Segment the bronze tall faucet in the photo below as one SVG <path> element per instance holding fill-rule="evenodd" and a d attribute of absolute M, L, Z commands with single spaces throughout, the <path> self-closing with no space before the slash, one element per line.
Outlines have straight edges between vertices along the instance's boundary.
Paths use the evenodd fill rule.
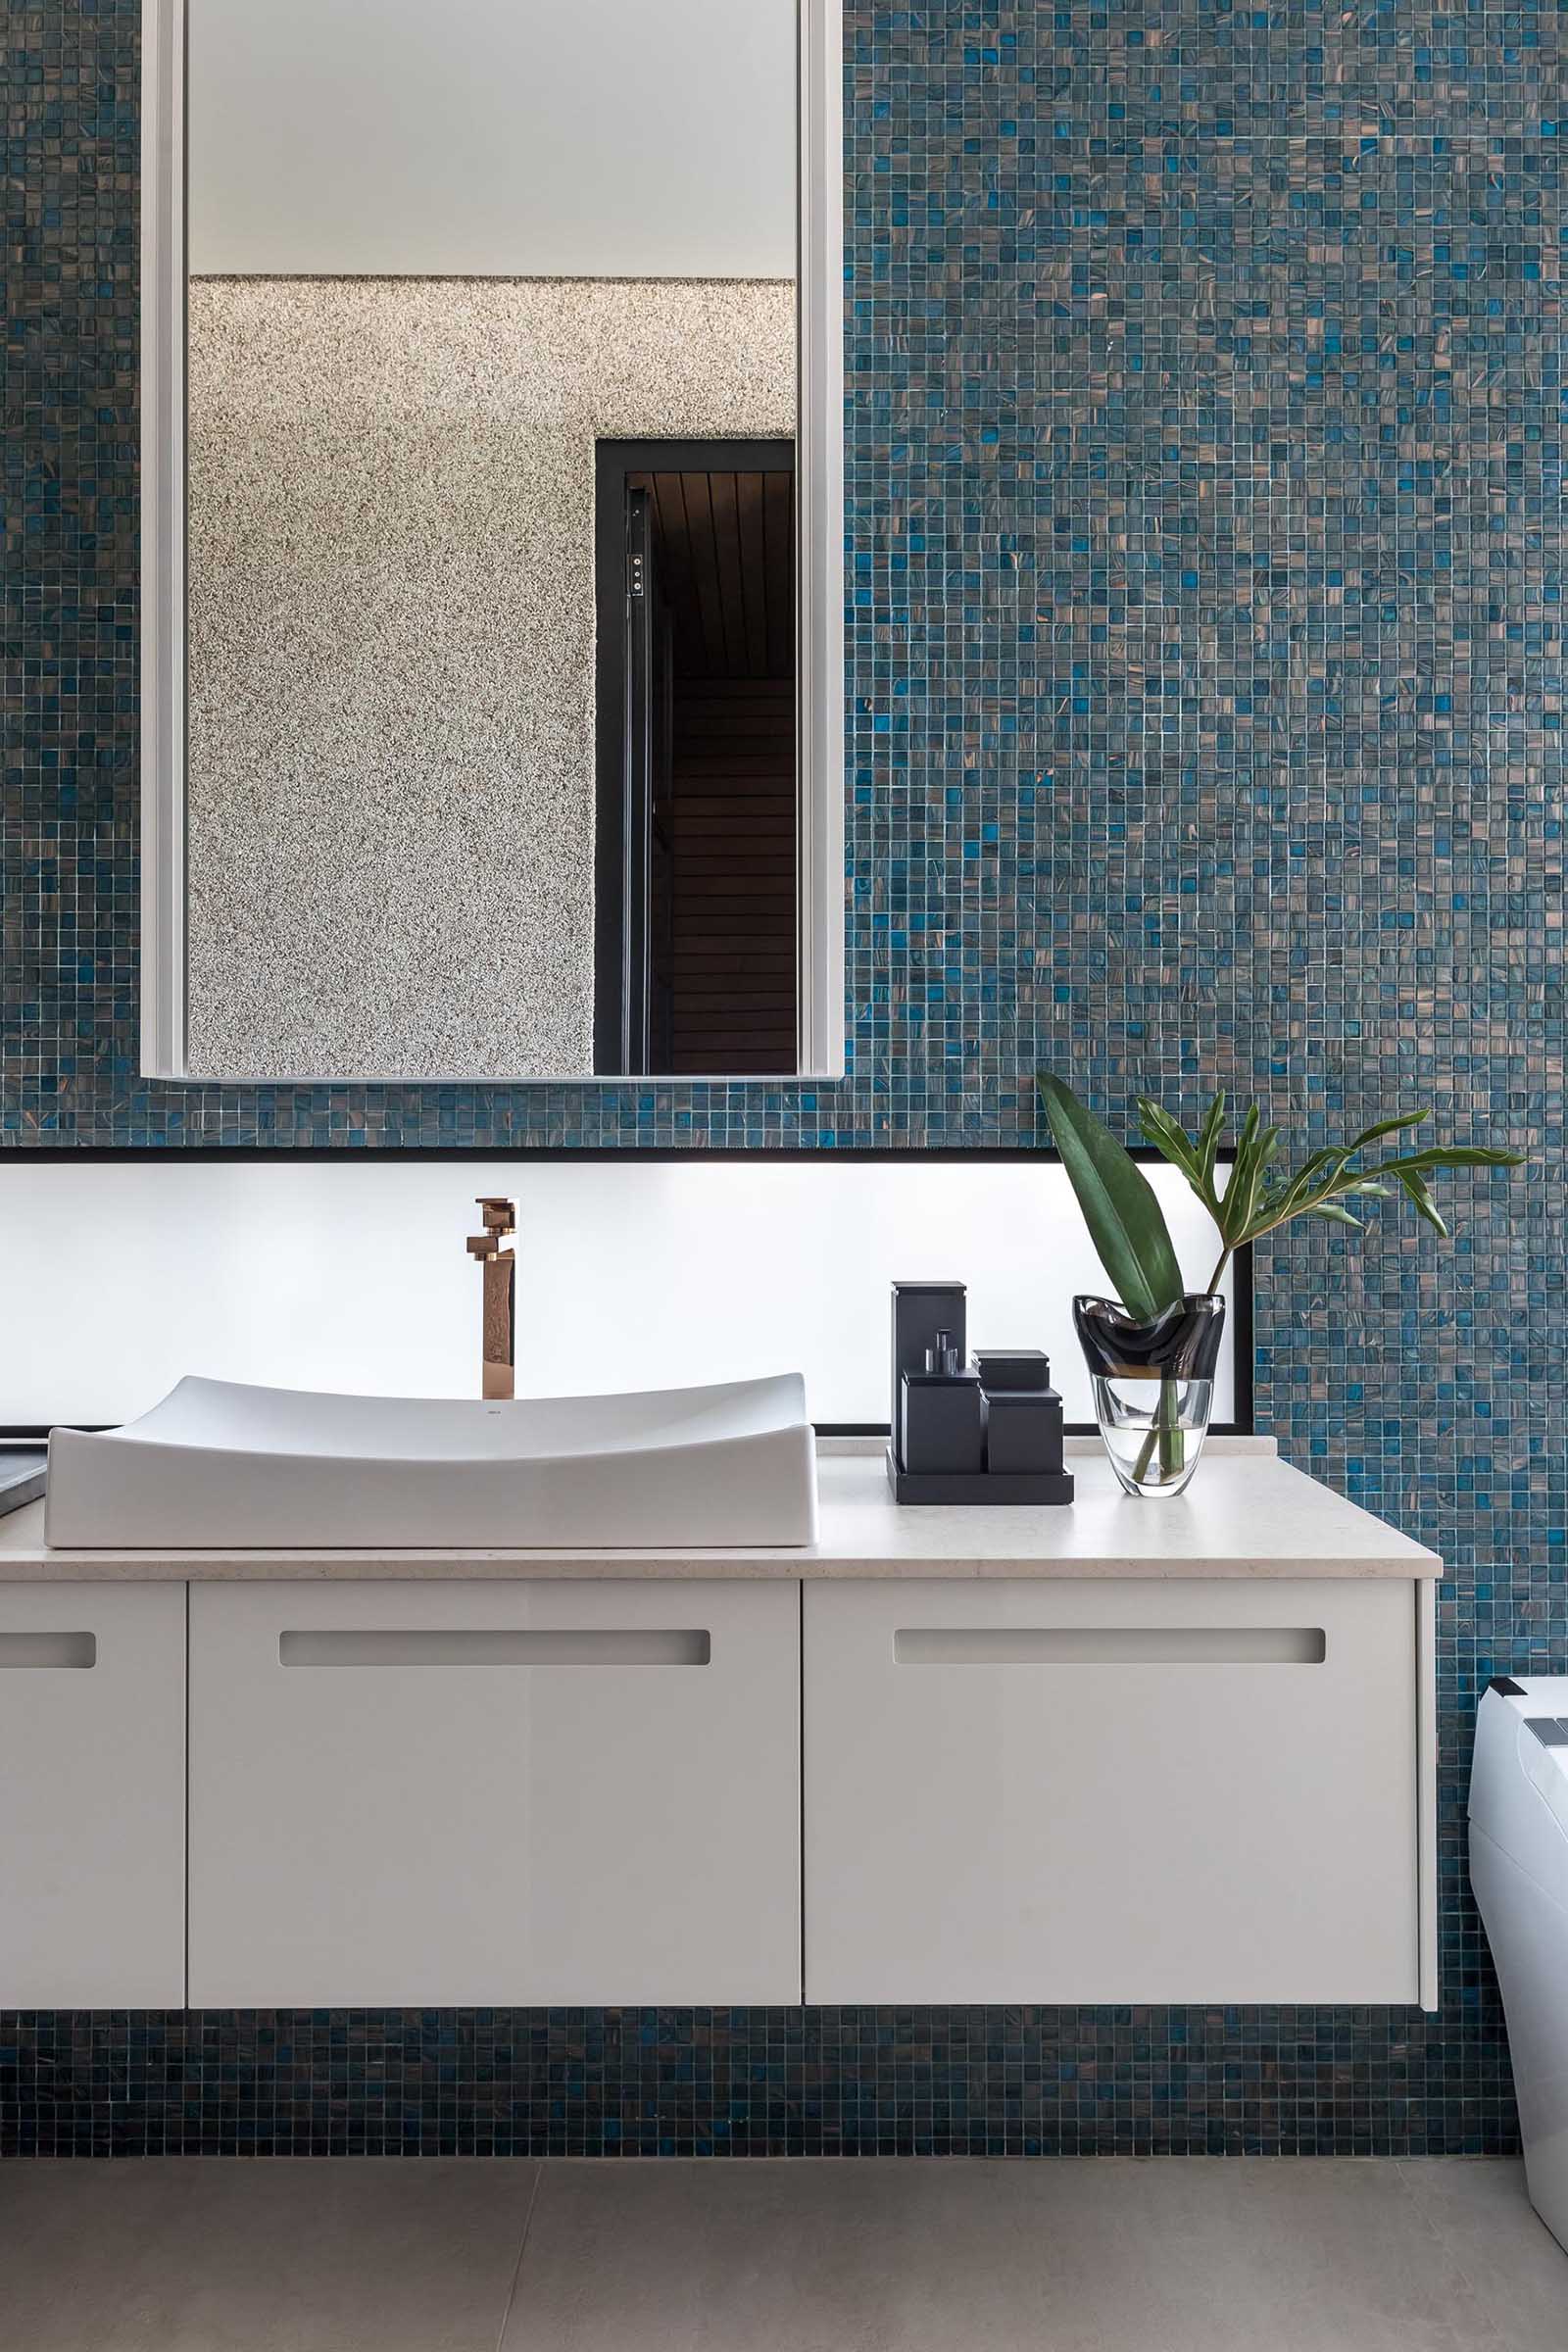
<path fill-rule="evenodd" d="M 466 1250 L 482 1263 L 482 1396 L 487 1399 L 511 1399 L 514 1394 L 515 1305 L 515 1258 L 514 1250 L 501 1248 L 502 1239 L 516 1232 L 515 1202 L 506 1198 L 481 1197 L 479 1200 L 485 1232 L 467 1238 Z"/>

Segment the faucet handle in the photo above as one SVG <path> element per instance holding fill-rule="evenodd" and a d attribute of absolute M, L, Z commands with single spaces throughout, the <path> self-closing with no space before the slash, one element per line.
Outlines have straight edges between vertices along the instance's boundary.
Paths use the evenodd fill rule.
<path fill-rule="evenodd" d="M 482 1259 L 498 1255 L 501 1239 L 516 1232 L 516 1217 L 515 1202 L 504 1197 L 478 1197 L 476 1203 L 481 1209 L 485 1233 L 467 1238 L 466 1247 L 470 1254 Z"/>

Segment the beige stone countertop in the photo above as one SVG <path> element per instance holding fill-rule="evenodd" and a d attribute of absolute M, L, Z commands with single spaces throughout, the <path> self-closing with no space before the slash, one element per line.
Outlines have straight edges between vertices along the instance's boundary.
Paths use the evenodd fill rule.
<path fill-rule="evenodd" d="M 1068 1440 L 1067 1454 L 1078 1487 L 1072 1506 L 895 1506 L 889 1494 L 880 1442 L 823 1440 L 819 1466 L 820 1533 L 813 1546 L 703 1549 L 455 1549 L 53 1550 L 44 1545 L 41 1502 L 0 1519 L 0 1581 L 180 1581 L 564 1578 L 1435 1578 L 1443 1571 L 1438 1556 L 1278 1458 L 1272 1439 L 1214 1438 L 1186 1494 L 1167 1500 L 1137 1500 L 1121 1494 L 1096 1439 Z"/>

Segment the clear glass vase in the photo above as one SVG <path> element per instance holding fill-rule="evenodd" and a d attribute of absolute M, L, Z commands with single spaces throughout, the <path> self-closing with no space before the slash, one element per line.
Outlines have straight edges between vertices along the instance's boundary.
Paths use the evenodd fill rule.
<path fill-rule="evenodd" d="M 1118 1301 L 1083 1297 L 1074 1299 L 1074 1321 L 1091 1377 L 1100 1431 L 1112 1468 L 1125 1493 L 1140 1496 L 1173 1496 L 1185 1490 L 1197 1467 L 1208 1429 L 1225 1308 L 1223 1298 L 1205 1294 L 1185 1297 L 1152 1319 L 1139 1321 Z"/>
<path fill-rule="evenodd" d="M 1119 1483 L 1128 1494 L 1144 1496 L 1180 1494 L 1196 1471 L 1209 1423 L 1214 1383 L 1208 1379 L 1111 1378 L 1096 1375 L 1093 1384 L 1097 1416 L 1105 1450 Z"/>

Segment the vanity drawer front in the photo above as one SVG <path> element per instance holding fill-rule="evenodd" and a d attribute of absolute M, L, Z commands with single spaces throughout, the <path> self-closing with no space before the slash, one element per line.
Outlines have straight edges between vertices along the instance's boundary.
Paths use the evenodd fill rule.
<path fill-rule="evenodd" d="M 183 1583 L 108 1585 L 58 1582 L 0 1585 L 0 2008 L 175 2007 L 184 2000 L 185 1746 L 184 1742 L 185 1590 Z"/>
<path fill-rule="evenodd" d="M 611 1581 L 201 1585 L 192 1590 L 190 1999 L 195 2006 L 790 2003 L 799 2000 L 799 1585 Z"/>
<path fill-rule="evenodd" d="M 807 2001 L 828 2003 L 1404 2003 L 1419 1999 L 1416 1606 L 1409 1582 L 864 1583 L 807 1585 L 805 1603 Z"/>

